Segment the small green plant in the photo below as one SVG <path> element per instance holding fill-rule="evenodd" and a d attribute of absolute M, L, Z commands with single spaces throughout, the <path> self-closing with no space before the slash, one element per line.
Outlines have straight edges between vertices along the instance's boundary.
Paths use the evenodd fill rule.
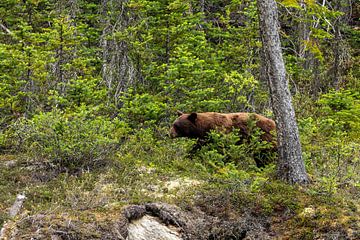
<path fill-rule="evenodd" d="M 33 160 L 61 170 L 70 171 L 76 171 L 95 167 L 103 164 L 110 156 L 119 145 L 121 139 L 128 131 L 127 125 L 117 119 L 110 120 L 104 117 L 92 116 L 91 112 L 84 109 L 80 112 L 69 115 L 63 112 L 55 110 L 51 112 L 38 114 L 31 119 L 21 119 L 13 124 L 8 133 L 13 144 L 16 149 L 27 153 Z"/>
<path fill-rule="evenodd" d="M 360 94 L 356 92 L 352 92 L 351 90 L 336 91 L 338 92 L 333 91 L 329 93 L 323 95 L 318 102 L 321 107 L 321 111 L 325 116 L 321 124 L 324 132 L 332 133 L 336 132 L 334 130 L 342 131 L 346 133 L 351 136 L 357 137 L 358 133 L 360 130 Z"/>
<path fill-rule="evenodd" d="M 186 139 L 170 139 L 162 135 L 158 136 L 159 132 L 163 133 L 168 131 L 168 128 L 158 127 L 154 127 L 150 128 L 144 128 L 136 130 L 131 134 L 126 135 L 126 139 L 119 149 L 119 161 L 127 164 L 135 165 L 140 168 L 147 167 L 145 168 L 157 169 L 157 172 L 165 172 L 167 175 L 170 172 L 181 170 L 182 172 L 185 170 L 194 170 L 192 161 L 186 158 L 186 156 L 193 143 L 193 141 Z"/>
<path fill-rule="evenodd" d="M 257 158 L 258 161 L 262 160 L 267 163 L 275 159 L 275 154 L 272 150 L 272 144 L 261 140 L 261 131 L 254 129 L 248 138 L 244 139 L 239 132 L 240 131 L 235 129 L 234 131 L 228 134 L 216 131 L 210 132 L 206 144 L 197 152 L 195 157 L 200 159 L 207 164 L 209 168 L 224 173 L 224 169 L 233 169 L 229 166 L 237 166 L 243 169 L 249 169 L 254 167 L 255 163 L 254 159 Z"/>
<path fill-rule="evenodd" d="M 120 116 L 128 122 L 132 127 L 136 129 L 142 126 L 150 126 L 159 123 L 160 119 L 164 118 L 166 107 L 167 107 L 163 100 L 155 95 L 149 94 L 148 93 L 142 94 L 137 94 L 132 92 L 134 91 L 130 90 L 122 97 L 123 106 L 120 110 Z"/>
<path fill-rule="evenodd" d="M 360 129 L 360 107 L 359 94 L 349 90 L 331 91 L 321 96 L 318 103 L 320 105 L 318 118 L 310 117 L 299 120 L 299 127 L 303 149 L 305 162 L 310 174 L 314 175 L 322 187 L 322 191 L 330 195 L 334 194 L 339 190 L 347 187 L 351 188 L 356 187 L 357 182 L 359 182 L 360 158 L 360 144 L 358 136 Z"/>

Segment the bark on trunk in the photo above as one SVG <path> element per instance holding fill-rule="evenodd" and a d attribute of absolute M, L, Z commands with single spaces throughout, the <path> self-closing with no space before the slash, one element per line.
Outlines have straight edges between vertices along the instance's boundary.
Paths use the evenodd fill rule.
<path fill-rule="evenodd" d="M 277 132 L 278 150 L 279 156 L 277 173 L 279 178 L 290 183 L 307 183 L 308 179 L 302 158 L 302 154 L 298 130 L 296 122 L 294 110 L 292 104 L 290 92 L 288 86 L 288 82 L 286 78 L 286 72 L 281 49 L 280 39 L 278 31 L 278 27 L 277 8 L 275 0 L 257 0 L 260 23 L 260 32 L 262 39 L 265 56 L 266 67 L 273 109 L 277 126 Z"/>

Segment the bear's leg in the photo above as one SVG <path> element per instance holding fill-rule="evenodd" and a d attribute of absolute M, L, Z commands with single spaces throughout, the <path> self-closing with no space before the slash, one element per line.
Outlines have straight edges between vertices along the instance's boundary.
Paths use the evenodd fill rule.
<path fill-rule="evenodd" d="M 258 168 L 262 168 L 266 166 L 268 164 L 274 161 L 276 157 L 276 149 L 263 149 L 258 152 L 254 153 L 254 155 L 253 156 L 255 161 Z"/>
<path fill-rule="evenodd" d="M 207 142 L 205 139 L 198 139 L 196 143 L 192 148 L 189 153 L 190 158 L 192 158 L 192 156 L 196 154 L 196 152 L 200 150 Z"/>

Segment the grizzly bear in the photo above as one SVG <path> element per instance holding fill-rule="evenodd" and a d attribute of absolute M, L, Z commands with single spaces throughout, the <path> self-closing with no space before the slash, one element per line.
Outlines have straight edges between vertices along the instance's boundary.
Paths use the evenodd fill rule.
<path fill-rule="evenodd" d="M 276 142 L 274 141 L 273 132 L 276 128 L 275 122 L 271 119 L 265 117 L 259 114 L 242 112 L 234 113 L 226 113 L 208 112 L 198 113 L 194 112 L 189 114 L 185 114 L 179 111 L 178 112 L 179 117 L 178 117 L 173 124 L 170 130 L 170 137 L 174 138 L 179 137 L 197 138 L 198 142 L 195 146 L 193 150 L 199 148 L 207 142 L 205 140 L 208 133 L 212 130 L 218 130 L 227 133 L 231 132 L 234 129 L 238 129 L 243 140 L 249 138 L 250 132 L 249 125 L 250 121 L 255 121 L 255 126 L 261 130 L 261 140 L 269 142 L 274 146 L 272 148 L 265 151 L 276 152 Z M 268 162 L 264 158 L 267 154 L 263 151 L 254 156 L 257 167 L 262 167 Z"/>

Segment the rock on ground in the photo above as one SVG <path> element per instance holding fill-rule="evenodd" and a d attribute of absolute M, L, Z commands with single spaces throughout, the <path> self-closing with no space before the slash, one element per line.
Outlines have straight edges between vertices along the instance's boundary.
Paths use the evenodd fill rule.
<path fill-rule="evenodd" d="M 212 216 L 196 208 L 192 208 L 188 210 L 184 210 L 174 205 L 170 205 L 165 203 L 147 203 L 149 204 L 127 206 L 123 208 L 117 217 L 110 220 L 102 221 L 97 220 L 91 221 L 87 220 L 83 221 L 65 213 L 59 215 L 49 214 L 39 214 L 31 216 L 22 215 L 18 218 L 8 222 L 9 226 L 9 230 L 4 234 L 3 239 L 52 239 L 56 240 L 65 239 L 100 239 L 104 240 L 108 239 L 133 240 L 211 240 L 264 239 L 271 239 L 269 232 L 270 224 L 265 218 L 246 215 L 232 219 Z"/>

